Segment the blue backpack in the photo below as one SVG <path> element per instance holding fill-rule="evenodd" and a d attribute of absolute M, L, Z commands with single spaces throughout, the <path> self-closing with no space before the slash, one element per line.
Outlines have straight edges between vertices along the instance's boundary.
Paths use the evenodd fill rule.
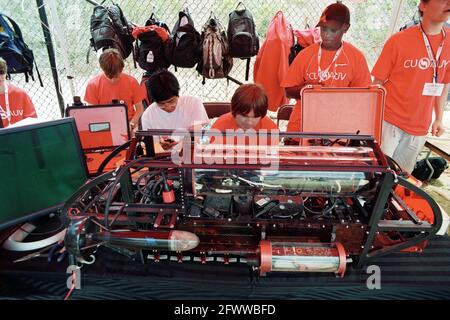
<path fill-rule="evenodd" d="M 34 81 L 33 70 L 33 65 L 35 62 L 33 52 L 24 41 L 21 30 L 15 21 L 2 13 L 0 13 L 0 56 L 6 61 L 8 68 L 8 75 L 23 73 L 25 74 L 26 82 L 28 82 L 30 76 Z M 36 66 L 38 76 L 41 86 L 43 86 L 39 72 Z"/>

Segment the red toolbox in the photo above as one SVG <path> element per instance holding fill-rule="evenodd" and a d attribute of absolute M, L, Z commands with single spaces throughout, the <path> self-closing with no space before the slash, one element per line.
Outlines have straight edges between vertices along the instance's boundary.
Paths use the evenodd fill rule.
<path fill-rule="evenodd" d="M 66 110 L 66 116 L 70 117 L 74 117 L 76 123 L 89 172 L 93 176 L 97 171 L 103 160 L 107 158 L 115 148 L 124 144 L 130 139 L 130 131 L 128 123 L 127 108 L 125 104 L 113 104 L 109 105 L 70 106 Z M 104 170 L 107 171 L 115 169 L 118 164 L 125 158 L 125 151 L 122 151 L 107 164 Z"/>

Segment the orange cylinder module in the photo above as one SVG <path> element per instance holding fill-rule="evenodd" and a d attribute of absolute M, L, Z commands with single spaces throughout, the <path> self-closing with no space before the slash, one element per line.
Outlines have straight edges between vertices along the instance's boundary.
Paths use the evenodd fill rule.
<path fill-rule="evenodd" d="M 333 272 L 343 278 L 346 268 L 346 256 L 344 247 L 339 243 L 311 243 L 289 242 L 273 242 L 262 239 L 259 246 L 261 264 L 260 267 L 260 273 L 263 275 L 268 272 Z"/>

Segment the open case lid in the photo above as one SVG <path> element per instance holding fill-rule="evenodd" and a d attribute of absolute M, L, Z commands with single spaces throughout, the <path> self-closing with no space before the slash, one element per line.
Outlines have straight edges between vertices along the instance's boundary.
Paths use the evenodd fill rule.
<path fill-rule="evenodd" d="M 66 109 L 66 116 L 74 118 L 77 126 L 83 150 L 108 149 L 113 149 L 127 142 L 130 138 L 130 131 L 128 121 L 127 107 L 123 104 L 112 104 L 108 105 L 71 106 Z"/>
<path fill-rule="evenodd" d="M 304 87 L 301 92 L 301 107 L 302 105 L 301 128 L 301 132 L 311 132 L 349 134 L 356 134 L 359 130 L 359 134 L 373 136 L 377 141 L 381 142 L 382 127 L 386 91 L 383 87 L 376 85 L 365 88 L 333 88 L 309 85 Z"/>

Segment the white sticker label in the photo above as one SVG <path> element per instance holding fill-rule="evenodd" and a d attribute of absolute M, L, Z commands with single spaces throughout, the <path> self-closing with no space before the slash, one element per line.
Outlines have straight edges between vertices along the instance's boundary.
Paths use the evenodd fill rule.
<path fill-rule="evenodd" d="M 432 96 L 439 97 L 442 95 L 444 87 L 444 84 L 438 83 L 425 83 L 424 87 L 423 92 L 422 94 L 425 96 Z"/>

